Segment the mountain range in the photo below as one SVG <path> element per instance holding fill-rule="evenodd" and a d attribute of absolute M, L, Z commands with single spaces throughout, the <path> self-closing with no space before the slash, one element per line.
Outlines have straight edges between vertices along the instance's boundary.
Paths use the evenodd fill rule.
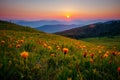
<path fill-rule="evenodd" d="M 93 37 L 101 37 L 106 36 L 110 37 L 113 36 L 120 35 L 120 20 L 111 20 L 113 21 L 101 22 L 93 24 L 91 24 L 84 26 L 72 29 L 60 32 L 55 33 L 55 34 L 65 36 L 72 38 L 78 39 L 82 38 Z"/>
<path fill-rule="evenodd" d="M 8 20 L 6 21 L 14 23 L 24 26 L 29 26 L 34 28 L 39 27 L 46 25 L 59 25 L 57 24 L 61 25 L 60 24 L 64 25 L 62 24 L 67 25 L 72 25 L 70 24 L 80 25 L 85 25 L 98 22 L 103 22 L 107 20 L 99 20 L 101 19 L 93 20 L 81 20 L 77 19 L 75 20 L 67 21 L 63 20 L 59 21 L 61 20 L 38 20 L 34 21 L 20 20 Z"/>
<path fill-rule="evenodd" d="M 35 28 L 38 30 L 49 33 L 53 33 L 66 30 L 78 27 L 81 25 L 73 25 L 75 24 L 70 25 L 58 24 L 56 25 L 46 25 L 39 27 Z"/>
<path fill-rule="evenodd" d="M 55 20 L 41 20 L 33 21 L 19 20 L 9 20 L 10 22 L 18 24 L 24 26 L 28 26 L 34 28 L 39 27 L 45 25 L 51 25 L 62 24 L 62 22 Z"/>
<path fill-rule="evenodd" d="M 81 20 L 77 19 L 75 20 L 71 20 L 67 21 L 61 20 L 63 21 L 57 20 L 38 20 L 34 21 L 20 20 L 6 20 L 9 22 L 17 24 L 24 26 L 28 26 L 42 31 L 49 33 L 53 33 L 62 31 L 67 30 L 78 27 L 86 25 L 93 23 L 100 22 L 104 22 L 107 20 L 98 20 L 100 19 L 96 20 Z"/>

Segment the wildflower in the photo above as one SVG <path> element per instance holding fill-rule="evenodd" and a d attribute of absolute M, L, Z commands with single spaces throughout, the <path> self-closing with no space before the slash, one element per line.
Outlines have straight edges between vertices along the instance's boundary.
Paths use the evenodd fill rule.
<path fill-rule="evenodd" d="M 109 54 L 109 51 L 106 51 L 106 54 Z"/>
<path fill-rule="evenodd" d="M 67 54 L 69 50 L 67 49 L 69 48 L 63 48 L 64 55 L 65 54 Z"/>
<path fill-rule="evenodd" d="M 106 53 L 102 56 L 105 58 L 109 57 L 108 56 L 108 54 Z"/>
<path fill-rule="evenodd" d="M 93 59 L 90 59 L 90 63 L 93 63 Z"/>
<path fill-rule="evenodd" d="M 56 55 L 53 53 L 49 55 L 53 56 L 51 57 L 54 57 Z"/>
<path fill-rule="evenodd" d="M 120 55 L 120 52 L 118 52 L 118 55 Z"/>
<path fill-rule="evenodd" d="M 120 68 L 119 66 L 117 70 L 119 75 L 120 75 Z"/>
<path fill-rule="evenodd" d="M 50 46 L 48 46 L 48 49 L 51 50 L 53 48 Z"/>
<path fill-rule="evenodd" d="M 60 50 L 60 46 L 57 46 L 57 49 Z"/>
<path fill-rule="evenodd" d="M 80 46 L 79 46 L 81 50 L 82 48 L 81 44 Z"/>
<path fill-rule="evenodd" d="M 23 43 L 24 41 L 25 40 L 20 40 L 20 43 Z"/>
<path fill-rule="evenodd" d="M 99 50 L 98 53 L 101 53 L 103 51 Z"/>
<path fill-rule="evenodd" d="M 44 43 L 43 46 L 46 47 L 47 47 L 47 44 Z"/>
<path fill-rule="evenodd" d="M 28 56 L 28 52 L 25 51 L 20 54 L 22 58 L 26 59 Z"/>
<path fill-rule="evenodd" d="M 114 57 L 117 53 L 116 52 L 112 52 L 112 54 Z"/>
<path fill-rule="evenodd" d="M 1 44 L 5 44 L 5 40 L 4 42 L 2 39 Z"/>
<path fill-rule="evenodd" d="M 20 44 L 18 44 L 17 43 L 16 48 L 20 48 Z"/>
<path fill-rule="evenodd" d="M 57 48 L 59 50 L 62 48 L 59 48 L 61 47 Z"/>
<path fill-rule="evenodd" d="M 84 52 L 83 55 L 85 59 L 87 55 L 87 52 Z"/>
<path fill-rule="evenodd" d="M 83 48 L 86 48 L 85 44 L 84 46 L 83 44 Z"/>
<path fill-rule="evenodd" d="M 90 55 L 92 59 L 94 56 L 94 54 L 92 53 Z"/>
<path fill-rule="evenodd" d="M 117 54 L 114 52 L 112 52 L 112 55 L 115 56 Z"/>

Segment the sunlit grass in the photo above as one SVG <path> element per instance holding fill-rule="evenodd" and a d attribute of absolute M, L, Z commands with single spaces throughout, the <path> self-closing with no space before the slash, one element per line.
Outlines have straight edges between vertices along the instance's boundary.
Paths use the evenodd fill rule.
<path fill-rule="evenodd" d="M 0 32 L 0 79 L 5 80 L 32 80 L 119 80 L 120 78 L 120 68 L 119 70 L 120 64 L 120 53 L 118 49 L 113 49 L 115 48 L 108 49 L 107 46 L 103 45 L 96 45 L 86 42 L 67 38 L 55 35 L 48 34 L 35 32 L 31 33 L 27 32 L 21 32 L 2 30 Z"/>

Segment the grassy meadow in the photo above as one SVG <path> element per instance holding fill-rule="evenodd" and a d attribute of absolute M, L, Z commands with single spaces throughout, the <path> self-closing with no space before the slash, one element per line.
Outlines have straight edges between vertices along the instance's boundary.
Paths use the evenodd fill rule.
<path fill-rule="evenodd" d="M 112 47 L 117 48 L 115 49 L 120 51 L 120 36 L 114 36 L 112 37 L 105 37 L 91 38 L 87 38 L 81 39 L 81 40 L 92 43 L 93 44 L 97 45 L 101 45 L 105 46 L 109 49 L 110 49 L 114 48 Z"/>
<path fill-rule="evenodd" d="M 98 42 L 97 38 L 95 43 L 93 40 L 94 43 L 89 42 L 80 40 L 76 40 L 55 35 L 45 33 L 36 31 L 29 31 L 29 28 L 27 31 L 23 31 L 9 30 L 1 29 L 0 32 L 0 80 L 120 80 L 120 52 L 118 48 L 119 46 L 108 48 L 108 46 L 113 45 L 114 43 L 112 44 L 108 42 L 110 41 L 106 41 L 108 45 L 99 45 L 103 43 Z M 90 41 L 92 41 L 91 38 Z"/>

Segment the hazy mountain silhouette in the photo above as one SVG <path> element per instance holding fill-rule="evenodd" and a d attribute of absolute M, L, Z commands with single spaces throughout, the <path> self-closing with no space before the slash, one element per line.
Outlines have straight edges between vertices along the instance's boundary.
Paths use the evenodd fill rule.
<path fill-rule="evenodd" d="M 38 30 L 49 33 L 54 33 L 55 32 L 62 31 L 74 28 L 81 26 L 79 25 L 73 25 L 75 24 L 70 25 L 58 24 L 56 25 L 46 25 L 39 27 L 35 28 Z"/>
<path fill-rule="evenodd" d="M 75 20 L 68 21 L 60 20 L 62 21 L 58 20 L 39 20 L 33 21 L 19 20 L 7 20 L 7 21 L 18 24 L 24 26 L 29 26 L 33 28 L 40 27 L 46 25 L 59 25 L 57 24 L 62 25 L 72 25 L 70 24 L 81 25 L 79 26 L 84 25 L 86 25 L 98 22 L 104 22 L 108 20 L 98 20 L 100 19 L 94 20 L 81 20 L 77 19 Z"/>

